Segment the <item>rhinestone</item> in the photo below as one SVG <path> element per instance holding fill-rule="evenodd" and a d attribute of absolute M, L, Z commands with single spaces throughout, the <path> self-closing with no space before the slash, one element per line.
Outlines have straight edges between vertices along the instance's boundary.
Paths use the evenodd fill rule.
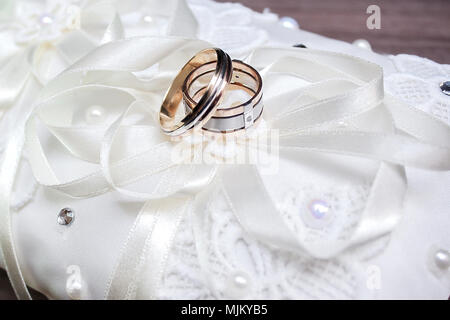
<path fill-rule="evenodd" d="M 293 47 L 300 48 L 307 48 L 307 46 L 303 44 L 300 43 L 298 44 L 293 45 Z"/>
<path fill-rule="evenodd" d="M 440 84 L 440 88 L 443 93 L 450 96 L 450 81 L 445 81 Z"/>
<path fill-rule="evenodd" d="M 251 126 L 252 126 L 253 122 L 254 122 L 253 113 L 252 111 L 248 111 L 250 112 L 245 112 L 244 115 L 245 119 L 244 117 L 244 124 L 245 128 L 247 128 Z"/>
<path fill-rule="evenodd" d="M 445 270 L 449 268 L 450 266 L 450 254 L 448 251 L 440 249 L 436 251 L 434 257 L 434 261 L 437 267 L 441 269 L 441 270 Z"/>
<path fill-rule="evenodd" d="M 64 208 L 60 210 L 60 211 L 57 218 L 57 222 L 61 225 L 68 225 L 72 223 L 75 217 L 74 212 L 72 209 L 68 208 Z"/>

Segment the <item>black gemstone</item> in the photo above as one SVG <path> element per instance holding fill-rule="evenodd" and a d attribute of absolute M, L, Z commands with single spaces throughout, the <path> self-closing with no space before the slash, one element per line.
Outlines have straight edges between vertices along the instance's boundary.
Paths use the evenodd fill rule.
<path fill-rule="evenodd" d="M 300 43 L 301 44 L 297 44 L 293 45 L 293 47 L 300 48 L 307 48 L 305 45 Z"/>
<path fill-rule="evenodd" d="M 450 96 L 450 81 L 445 81 L 440 84 L 440 88 L 443 93 Z"/>

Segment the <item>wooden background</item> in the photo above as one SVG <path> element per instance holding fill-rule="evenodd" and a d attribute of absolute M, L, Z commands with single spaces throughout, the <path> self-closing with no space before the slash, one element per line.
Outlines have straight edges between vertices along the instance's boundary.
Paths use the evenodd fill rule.
<path fill-rule="evenodd" d="M 441 63 L 450 63 L 450 0 L 313 0 L 242 0 L 229 2 L 240 2 L 256 11 L 261 11 L 265 8 L 270 8 L 272 12 L 276 13 L 282 16 L 289 16 L 295 18 L 299 23 L 302 29 L 318 33 L 333 38 L 351 42 L 356 39 L 361 38 L 367 39 L 371 44 L 374 51 L 385 53 L 409 53 L 429 58 Z M 369 30 L 366 26 L 366 8 L 371 4 L 375 4 L 381 7 L 381 30 Z M 0 270 L 0 299 L 14 299 L 14 295 L 7 279 L 5 271 Z M 34 298 L 43 298 L 40 294 L 34 293 Z M 293 39 L 293 43 L 301 42 L 301 39 Z M 228 2 L 222 0 L 217 1 Z"/>
<path fill-rule="evenodd" d="M 335 0 L 246 0 L 232 1 L 217 0 L 221 2 L 240 2 L 256 11 L 260 12 L 265 8 L 269 8 L 280 16 L 289 16 L 295 18 L 302 29 L 337 39 L 351 42 L 359 38 L 367 39 L 371 44 L 374 51 L 385 53 L 407 53 L 426 57 L 441 63 L 450 63 L 450 0 Z M 381 30 L 369 30 L 366 26 L 367 17 L 366 10 L 370 4 L 378 5 L 381 10 Z M 300 38 L 295 41 L 301 42 Z"/>

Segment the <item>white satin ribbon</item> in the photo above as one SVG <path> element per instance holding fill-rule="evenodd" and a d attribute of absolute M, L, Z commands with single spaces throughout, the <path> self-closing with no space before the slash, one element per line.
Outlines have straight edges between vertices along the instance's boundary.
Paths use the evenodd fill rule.
<path fill-rule="evenodd" d="M 22 119 L 18 120 L 5 149 L 0 169 L 0 245 L 6 269 L 14 291 L 19 299 L 31 299 L 22 275 L 14 248 L 11 226 L 10 209 L 9 201 L 18 164 L 20 160 L 21 152 L 24 140 L 24 125 L 28 108 L 22 106 Z M 17 102 L 16 109 L 25 99 L 31 106 L 32 100 L 36 96 L 39 86 L 36 81 L 44 85 L 52 75 L 40 69 L 42 55 L 45 50 L 45 44 L 37 44 L 26 48 L 12 57 L 0 71 L 0 108 L 10 108 L 21 95 L 23 100 Z M 57 51 L 69 65 L 84 55 L 94 48 L 89 27 L 69 33 L 60 40 L 57 45 Z M 120 22 L 117 17 L 106 27 L 104 41 L 112 41 L 120 39 L 123 34 Z M 87 1 L 86 10 L 92 13 L 104 13 L 104 6 L 98 8 Z M 31 74 L 35 77 L 26 83 Z M 47 66 L 45 70 L 51 70 Z"/>
<path fill-rule="evenodd" d="M 403 194 L 406 186 L 402 166 L 406 165 L 438 170 L 450 170 L 450 128 L 441 122 L 390 97 L 383 96 L 381 67 L 351 56 L 321 51 L 278 48 L 259 48 L 251 55 L 248 62 L 263 71 L 265 87 L 265 119 L 270 128 L 280 130 L 280 149 L 285 148 L 342 154 L 380 160 L 381 164 L 373 185 L 369 199 L 356 230 L 350 239 L 333 243 L 304 244 L 289 229 L 281 218 L 262 182 L 257 168 L 251 165 L 224 165 L 214 166 L 177 164 L 171 157 L 175 143 L 158 132 L 157 113 L 166 87 L 184 62 L 199 50 L 210 45 L 204 42 L 184 39 L 151 37 L 117 41 L 103 46 L 77 63 L 48 85 L 29 119 L 26 129 L 28 156 L 35 176 L 40 184 L 60 191 L 72 197 L 90 197 L 113 190 L 146 202 L 140 213 L 125 245 L 106 294 L 107 298 L 130 298 L 157 297 L 166 259 L 180 219 L 192 207 L 205 209 L 210 182 L 217 176 L 232 208 L 242 225 L 251 235 L 269 245 L 288 250 L 307 252 L 313 256 L 323 258 L 331 257 L 350 247 L 383 235 L 392 230 L 399 218 Z M 56 136 L 74 158 L 98 164 L 98 170 L 66 181 L 61 181 L 50 166 L 35 127 L 39 123 L 43 124 Z M 107 107 L 114 119 L 105 126 L 74 126 L 72 117 L 81 100 L 88 104 L 95 97 Z M 149 80 L 139 80 L 134 74 L 153 68 L 159 68 Z M 356 127 L 353 131 L 336 129 L 335 124 L 343 120 L 352 122 Z M 363 116 L 374 110 L 380 110 L 380 120 L 367 122 Z M 311 81 L 313 85 L 305 87 L 290 84 L 293 78 Z M 147 192 L 135 191 L 132 184 L 141 181 Z M 282 93 L 270 87 L 280 85 L 289 89 Z M 140 121 L 132 122 L 131 115 L 141 115 Z M 73 138 L 78 135 L 86 138 L 82 140 Z M 410 123 L 420 118 L 420 123 Z M 7 165 L 14 169 L 12 162 Z"/>
<path fill-rule="evenodd" d="M 25 122 L 29 120 L 27 129 L 31 153 L 43 151 L 33 129 L 36 120 L 34 110 L 28 116 L 26 108 L 18 122 L 5 150 L 5 155 L 0 170 L 0 243 L 7 271 L 16 294 L 19 299 L 30 299 L 15 253 L 11 229 L 9 201 L 15 175 L 24 144 Z M 93 49 L 92 39 L 101 36 L 101 43 L 107 43 L 121 39 L 124 33 L 119 16 L 114 13 L 115 9 L 109 1 L 93 1 L 86 1 L 86 7 L 82 14 L 81 29 L 65 36 L 57 45 L 58 52 L 66 63 L 71 64 Z M 43 50 L 37 50 L 38 54 L 30 55 L 28 50 L 16 59 L 12 59 L 8 65 L 3 68 L 0 79 L 9 79 L 7 83 L 0 85 L 0 107 L 10 106 L 21 92 L 28 74 L 32 73 L 38 81 L 44 84 L 52 76 L 48 73 L 41 74 L 39 58 Z M 34 158 L 34 168 L 42 169 L 41 182 L 46 181 L 54 184 L 58 184 L 62 191 L 75 196 L 91 196 L 112 189 L 107 180 L 101 173 L 110 172 L 113 168 L 102 169 L 96 174 L 89 175 L 87 179 L 89 183 L 95 182 L 91 187 L 95 192 L 86 194 L 83 190 L 83 179 L 79 179 L 72 188 L 60 183 L 49 167 L 44 156 Z M 193 16 L 184 12 L 189 10 L 184 0 L 165 1 L 167 5 L 171 5 L 171 9 L 166 12 L 169 16 L 169 29 L 168 34 L 194 36 L 196 31 L 196 22 Z M 68 89 L 83 82 L 90 68 L 83 68 L 83 62 L 74 65 L 48 89 L 44 91 L 42 95 L 51 101 L 52 89 L 59 93 L 65 85 Z M 63 143 L 75 153 L 79 149 L 81 157 L 88 160 L 92 158 L 98 159 L 100 152 L 89 152 L 90 147 L 86 144 L 86 149 L 73 146 L 80 137 L 74 139 L 77 133 L 86 134 L 85 138 L 89 139 L 98 130 L 73 130 L 69 129 L 59 135 Z M 118 81 L 123 85 L 123 80 L 127 77 L 131 90 L 142 89 L 141 85 L 132 74 L 128 73 Z M 123 172 L 124 166 L 130 169 L 133 159 L 128 159 L 115 168 L 118 173 Z M 122 73 L 115 69 L 105 85 L 116 82 L 115 76 Z M 160 6 L 160 2 L 155 2 L 146 6 L 155 13 Z M 130 48 L 125 48 L 122 42 L 122 50 L 131 64 Z M 74 73 L 77 83 L 71 83 L 70 78 Z M 53 125 L 52 132 L 58 135 L 58 127 Z M 196 183 L 188 185 L 193 190 L 199 187 Z M 141 156 L 140 160 L 146 163 L 145 155 Z M 138 178 L 143 174 L 137 173 L 132 179 Z M 33 96 L 27 95 L 28 100 L 35 97 L 35 93 Z M 95 67 L 102 69 L 100 62 Z M 126 95 L 127 90 L 118 90 Z M 100 60 L 107 62 L 104 55 Z M 64 115 L 59 114 L 63 123 Z M 62 80 L 65 76 L 69 76 L 66 81 Z M 136 131 L 130 130 L 136 133 L 140 132 L 139 127 Z M 60 80 L 62 87 L 57 86 Z M 91 64 L 93 59 L 87 59 Z"/>

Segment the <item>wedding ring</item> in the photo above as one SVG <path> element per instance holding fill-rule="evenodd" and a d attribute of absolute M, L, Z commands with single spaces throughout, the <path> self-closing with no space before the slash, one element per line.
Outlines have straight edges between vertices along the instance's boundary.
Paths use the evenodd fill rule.
<path fill-rule="evenodd" d="M 262 96 L 262 80 L 257 70 L 241 61 L 237 60 L 233 60 L 233 73 L 231 81 L 225 88 L 226 91 L 240 90 L 246 93 L 250 98 L 243 102 L 229 106 L 225 106 L 219 102 L 219 106 L 212 117 L 204 124 L 202 128 L 207 131 L 223 133 L 233 132 L 250 128 L 261 117 L 263 109 Z M 206 92 L 208 82 L 211 77 L 214 70 L 214 64 L 207 63 L 194 70 L 187 76 L 183 86 L 183 95 L 185 106 L 187 111 L 195 109 L 198 103 Z"/>
<path fill-rule="evenodd" d="M 214 114 L 219 105 L 219 102 L 226 86 L 231 81 L 232 73 L 232 62 L 230 57 L 223 50 L 216 48 L 211 48 L 199 52 L 187 62 L 175 78 L 172 84 L 168 90 L 163 101 L 160 112 L 160 123 L 162 131 L 166 134 L 173 136 L 185 134 L 197 127 L 201 128 Z M 205 64 L 211 65 L 211 76 L 208 83 L 205 87 L 204 93 L 192 109 L 180 108 L 180 103 L 183 98 L 182 88 L 185 81 L 189 74 Z"/>

